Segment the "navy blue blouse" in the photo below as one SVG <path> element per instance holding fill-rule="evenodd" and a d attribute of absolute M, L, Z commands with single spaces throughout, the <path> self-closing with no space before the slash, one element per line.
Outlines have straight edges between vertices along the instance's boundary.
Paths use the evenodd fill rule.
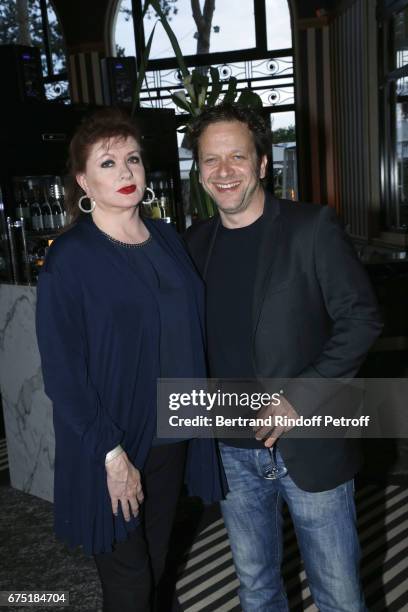
<path fill-rule="evenodd" d="M 181 292 L 175 301 L 169 298 L 176 286 L 166 288 L 158 277 L 155 291 L 147 270 L 130 260 L 130 253 L 109 241 L 94 224 L 91 217 L 85 217 L 53 243 L 38 282 L 37 331 L 46 393 L 53 402 L 56 446 L 55 457 L 54 506 L 56 535 L 72 546 L 81 545 L 88 554 L 112 550 L 113 542 L 125 539 L 138 520 L 125 521 L 121 513 L 114 518 L 106 485 L 105 454 L 121 442 L 133 464 L 142 470 L 155 433 L 156 382 L 166 363 L 166 371 L 174 377 L 205 377 L 203 305 L 203 288 L 180 239 L 173 229 L 162 222 L 146 221 L 158 257 L 167 260 L 167 271 L 172 269 L 172 284 L 177 283 Z M 190 442 L 186 471 L 186 480 L 190 493 L 211 502 L 221 498 L 225 489 L 225 480 L 214 441 L 195 439 Z M 164 344 L 173 344 L 171 333 L 163 335 L 161 312 L 165 312 L 165 327 L 180 319 L 179 307 L 189 332 L 182 347 L 176 335 L 181 367 L 171 369 L 164 352 Z"/>
<path fill-rule="evenodd" d="M 195 315 L 190 310 L 188 292 L 186 288 L 186 280 L 178 268 L 177 264 L 166 252 L 157 241 L 150 236 L 148 240 L 140 245 L 128 245 L 109 239 L 122 252 L 137 275 L 142 278 L 155 298 L 158 308 L 154 308 L 153 316 L 157 315 L 156 325 L 160 327 L 160 378 L 187 378 L 195 357 L 194 344 L 192 340 L 192 330 L 189 322 Z M 158 438 L 154 436 L 152 442 L 155 446 L 166 443 L 175 443 L 182 440 L 178 438 Z M 152 413 L 151 417 L 156 416 Z"/>

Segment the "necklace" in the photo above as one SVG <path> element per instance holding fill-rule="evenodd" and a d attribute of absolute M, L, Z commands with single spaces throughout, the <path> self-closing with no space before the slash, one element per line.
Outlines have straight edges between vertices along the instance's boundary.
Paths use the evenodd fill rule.
<path fill-rule="evenodd" d="M 129 248 L 140 248 L 145 246 L 151 242 L 152 240 L 152 236 L 150 233 L 148 237 L 145 241 L 138 243 L 126 243 L 118 240 L 114 238 L 100 229 L 98 228 L 102 235 L 103 235 L 112 243 L 122 247 Z"/>

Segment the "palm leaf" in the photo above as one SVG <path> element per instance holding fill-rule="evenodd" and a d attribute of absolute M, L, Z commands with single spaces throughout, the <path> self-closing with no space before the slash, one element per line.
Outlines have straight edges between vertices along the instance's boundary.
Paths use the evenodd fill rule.
<path fill-rule="evenodd" d="M 211 66 L 210 68 L 210 72 L 212 83 L 215 84 L 220 82 L 219 73 L 219 72 L 218 68 L 215 68 Z"/>
<path fill-rule="evenodd" d="M 154 33 L 158 22 L 156 22 L 149 37 L 148 41 L 141 60 L 140 67 L 138 75 L 135 89 L 133 97 L 132 105 L 131 116 L 133 116 L 140 99 L 140 93 L 143 83 L 145 76 L 147 65 L 153 38 Z"/>
<path fill-rule="evenodd" d="M 189 176 L 190 182 L 190 206 L 192 213 L 196 207 L 198 216 L 201 219 L 207 218 L 207 212 L 206 208 L 205 203 L 201 197 L 200 190 L 200 186 L 198 176 L 198 172 L 194 161 L 190 170 Z"/>
<path fill-rule="evenodd" d="M 209 81 L 209 80 L 208 76 L 204 75 L 195 69 L 194 69 L 192 73 L 192 82 L 194 86 L 198 89 L 200 89 L 203 87 L 208 87 Z"/>
<path fill-rule="evenodd" d="M 197 101 L 196 97 L 195 90 L 192 80 L 192 74 L 190 74 L 183 78 L 183 82 L 184 86 L 187 91 L 187 92 L 190 97 L 192 107 L 194 107 L 197 105 Z"/>
<path fill-rule="evenodd" d="M 233 103 L 236 97 L 237 93 L 237 79 L 234 77 L 230 77 L 228 84 L 228 88 L 223 100 L 223 102 L 228 103 Z"/>
<path fill-rule="evenodd" d="M 207 100 L 207 106 L 214 106 L 222 90 L 222 84 L 219 78 L 219 72 L 217 68 L 212 67 L 210 68 L 211 80 L 212 88 Z"/>
<path fill-rule="evenodd" d="M 199 172 L 195 161 L 194 161 L 190 170 L 189 176 L 190 180 L 190 193 L 191 211 L 196 207 L 198 216 L 201 219 L 207 219 L 213 216 L 216 212 L 216 207 L 213 200 L 204 189 L 199 181 Z"/>
<path fill-rule="evenodd" d="M 180 90 L 173 93 L 171 96 L 172 101 L 183 110 L 187 111 L 190 114 L 192 114 L 192 110 L 191 106 L 186 97 L 185 91 L 184 90 Z"/>
<path fill-rule="evenodd" d="M 194 89 L 194 98 L 193 103 L 196 108 L 196 113 L 194 114 L 199 114 L 199 109 L 204 105 L 207 93 L 209 82 L 209 78 L 205 75 L 198 71 L 199 70 L 194 69 L 192 73 L 191 81 Z"/>
<path fill-rule="evenodd" d="M 204 198 L 206 213 L 205 218 L 207 219 L 213 217 L 216 213 L 217 210 L 213 200 L 210 196 L 204 189 L 201 184 L 199 186 Z"/>
<path fill-rule="evenodd" d="M 246 88 L 241 93 L 237 101 L 240 104 L 251 107 L 262 108 L 263 106 L 262 100 L 259 95 L 250 90 Z"/>

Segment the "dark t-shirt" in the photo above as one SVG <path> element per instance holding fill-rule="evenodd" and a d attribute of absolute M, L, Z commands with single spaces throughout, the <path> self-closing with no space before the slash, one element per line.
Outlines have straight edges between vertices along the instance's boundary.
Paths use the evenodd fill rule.
<path fill-rule="evenodd" d="M 260 242 L 265 222 L 263 214 L 251 225 L 231 230 L 220 225 L 209 264 L 206 278 L 207 294 L 207 328 L 209 373 L 212 378 L 255 379 L 251 345 L 253 316 L 252 315 L 255 275 Z M 259 448 L 264 445 L 254 439 L 246 439 L 224 438 L 223 442 L 234 446 Z"/>

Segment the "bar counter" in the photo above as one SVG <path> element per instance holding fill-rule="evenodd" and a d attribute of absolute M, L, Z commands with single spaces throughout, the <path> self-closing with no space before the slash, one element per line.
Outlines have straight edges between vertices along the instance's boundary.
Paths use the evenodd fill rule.
<path fill-rule="evenodd" d="M 52 405 L 44 392 L 40 361 L 35 332 L 35 320 L 36 288 L 25 285 L 0 284 L 0 387 L 2 398 L 11 483 L 13 487 L 49 501 L 53 500 L 54 436 L 52 420 Z"/>

